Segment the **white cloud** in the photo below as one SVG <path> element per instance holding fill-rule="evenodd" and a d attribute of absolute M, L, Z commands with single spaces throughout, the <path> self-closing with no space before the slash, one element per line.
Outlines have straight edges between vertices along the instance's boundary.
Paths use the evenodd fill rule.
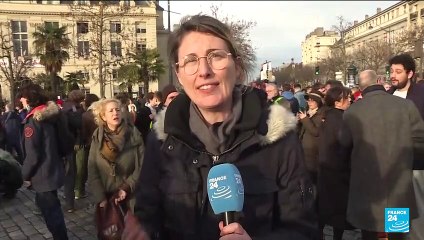
<path fill-rule="evenodd" d="M 220 6 L 220 14 L 224 16 L 227 15 L 236 19 L 257 21 L 257 25 L 252 29 L 251 34 L 252 43 L 256 49 L 258 64 L 267 60 L 273 62 L 273 67 L 285 62 L 289 62 L 293 56 L 296 62 L 301 62 L 301 43 L 305 38 L 305 36 L 311 32 L 317 27 L 323 27 L 327 30 L 333 25 L 338 23 L 336 17 L 342 15 L 348 20 L 352 21 L 357 20 L 362 21 L 367 13 L 370 16 L 374 15 L 378 7 L 384 9 L 399 2 L 397 1 L 334 1 L 330 2 L 324 1 L 170 1 L 171 12 L 176 12 L 181 14 L 171 13 L 171 25 L 178 23 L 182 16 L 196 14 L 200 12 L 206 13 L 210 13 L 210 7 L 212 4 Z M 167 10 L 167 5 L 166 1 L 160 1 L 160 5 Z M 164 12 L 164 21 L 166 27 L 167 25 L 167 12 Z"/>

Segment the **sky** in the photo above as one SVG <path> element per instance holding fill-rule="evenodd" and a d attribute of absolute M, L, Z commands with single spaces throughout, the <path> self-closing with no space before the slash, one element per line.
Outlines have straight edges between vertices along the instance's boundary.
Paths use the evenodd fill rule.
<path fill-rule="evenodd" d="M 331 30 L 332 25 L 337 24 L 337 16 L 342 16 L 349 21 L 353 22 L 355 20 L 361 21 L 365 19 L 366 13 L 370 16 L 375 15 L 378 7 L 383 10 L 397 3 L 399 1 L 283 1 L 170 1 L 171 18 L 171 31 L 173 25 L 178 23 L 182 17 L 199 13 L 210 13 L 210 7 L 212 4 L 218 6 L 220 10 L 219 16 L 227 16 L 236 20 L 249 20 L 256 21 L 256 26 L 252 28 L 251 33 L 252 46 L 256 49 L 257 62 L 258 66 L 267 60 L 272 62 L 272 67 L 280 66 L 283 63 L 289 63 L 291 58 L 296 62 L 301 62 L 301 44 L 305 37 L 317 27 L 324 27 L 325 30 Z M 164 11 L 164 27 L 168 28 L 168 14 Z M 167 1 L 159 1 L 159 5 L 166 10 L 168 10 Z"/>

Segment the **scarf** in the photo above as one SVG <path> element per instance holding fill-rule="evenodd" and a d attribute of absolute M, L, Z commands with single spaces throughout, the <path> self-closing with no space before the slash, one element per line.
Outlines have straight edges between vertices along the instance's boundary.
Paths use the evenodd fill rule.
<path fill-rule="evenodd" d="M 103 130 L 103 140 L 101 144 L 101 147 L 100 152 L 103 157 L 110 162 L 114 163 L 116 159 L 119 154 L 123 149 L 125 144 L 126 135 L 128 128 L 127 124 L 123 120 L 120 125 L 117 127 L 115 131 L 110 130 L 107 126 L 106 124 L 98 130 Z"/>
<path fill-rule="evenodd" d="M 205 120 L 197 106 L 192 102 L 190 104 L 190 110 L 189 125 L 191 130 L 199 139 L 205 146 L 206 150 L 211 153 L 215 155 L 219 155 L 226 150 L 227 146 L 231 145 L 231 138 L 229 137 L 235 125 L 241 117 L 242 109 L 242 93 L 239 88 L 235 88 L 233 92 L 233 102 L 232 111 L 226 120 L 208 126 Z"/>
<path fill-rule="evenodd" d="M 318 109 L 318 108 L 314 109 L 309 109 L 307 113 L 307 114 L 309 117 L 310 118 L 311 118 L 317 113 Z"/>

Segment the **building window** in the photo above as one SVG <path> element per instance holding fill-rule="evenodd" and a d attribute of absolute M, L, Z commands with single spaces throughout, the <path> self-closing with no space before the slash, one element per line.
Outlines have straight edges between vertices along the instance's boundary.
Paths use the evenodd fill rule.
<path fill-rule="evenodd" d="M 111 55 L 113 56 L 117 56 L 121 57 L 122 55 L 122 49 L 121 42 L 113 41 L 111 43 Z"/>
<path fill-rule="evenodd" d="M 42 4 L 42 0 L 36 0 L 37 5 L 38 4 Z"/>
<path fill-rule="evenodd" d="M 121 23 L 117 22 L 111 22 L 110 25 L 110 32 L 113 33 L 121 33 Z"/>
<path fill-rule="evenodd" d="M 59 28 L 59 22 L 46 22 L 48 21 L 44 22 L 45 26 L 48 28 Z"/>
<path fill-rule="evenodd" d="M 118 78 L 118 70 L 117 69 L 113 69 L 112 72 L 112 79 L 114 80 Z"/>
<path fill-rule="evenodd" d="M 146 22 L 136 22 L 136 33 L 146 33 Z"/>
<path fill-rule="evenodd" d="M 53 0 L 47 0 L 46 3 L 49 4 L 53 4 Z"/>
<path fill-rule="evenodd" d="M 141 0 L 135 0 L 135 5 L 148 5 L 147 1 Z"/>
<path fill-rule="evenodd" d="M 130 6 L 131 4 L 131 0 L 124 0 L 123 3 L 124 6 Z"/>
<path fill-rule="evenodd" d="M 108 2 L 107 0 L 108 4 L 117 5 L 119 4 L 119 0 L 108 0 Z"/>
<path fill-rule="evenodd" d="M 14 56 L 28 56 L 28 42 L 27 25 L 26 21 L 11 21 L 12 32 L 13 38 L 13 46 Z"/>
<path fill-rule="evenodd" d="M 145 43 L 137 42 L 136 45 L 136 51 L 139 52 L 146 50 L 146 45 Z"/>
<path fill-rule="evenodd" d="M 88 22 L 77 22 L 77 33 L 80 34 L 84 34 L 88 33 Z"/>
<path fill-rule="evenodd" d="M 89 54 L 89 42 L 87 41 L 78 41 L 78 57 L 81 57 L 88 58 Z"/>
<path fill-rule="evenodd" d="M 90 1 L 88 0 L 78 0 L 76 1 L 78 5 L 85 5 Z"/>

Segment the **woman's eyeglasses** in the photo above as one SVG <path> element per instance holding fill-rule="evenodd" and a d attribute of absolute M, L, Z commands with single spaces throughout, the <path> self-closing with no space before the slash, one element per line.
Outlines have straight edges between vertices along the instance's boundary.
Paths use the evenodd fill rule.
<path fill-rule="evenodd" d="M 215 70 L 221 70 L 227 67 L 229 62 L 229 58 L 232 54 L 224 50 L 215 50 L 210 52 L 209 52 L 207 56 L 200 56 L 200 57 L 193 55 L 188 55 L 183 58 L 183 62 L 181 63 L 176 63 L 176 66 L 184 69 L 184 73 L 187 75 L 191 75 L 195 74 L 198 70 L 200 63 L 200 59 L 205 57 L 210 67 Z"/>

